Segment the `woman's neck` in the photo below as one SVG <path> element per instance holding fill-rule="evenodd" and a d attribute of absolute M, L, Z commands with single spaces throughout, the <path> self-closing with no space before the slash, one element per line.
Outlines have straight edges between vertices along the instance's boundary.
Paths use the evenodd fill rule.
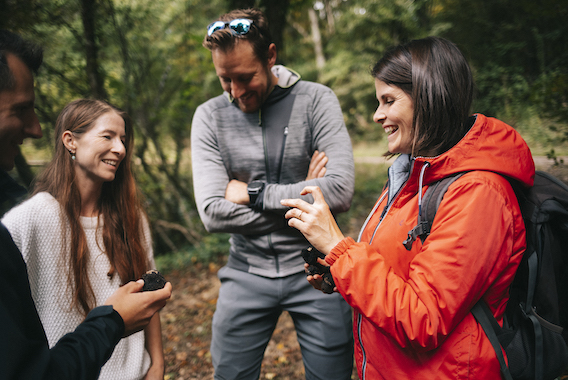
<path fill-rule="evenodd" d="M 85 186 L 81 187 L 80 185 L 79 190 L 81 198 L 81 210 L 80 215 L 86 217 L 93 217 L 97 216 L 100 210 L 98 209 L 99 205 L 99 201 L 101 194 L 102 190 L 102 186 L 98 187 L 92 187 L 94 186 L 87 187 Z"/>

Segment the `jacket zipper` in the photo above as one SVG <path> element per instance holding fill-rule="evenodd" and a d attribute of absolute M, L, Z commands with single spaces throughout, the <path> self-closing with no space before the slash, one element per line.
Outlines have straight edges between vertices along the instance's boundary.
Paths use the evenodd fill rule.
<path fill-rule="evenodd" d="M 358 342 L 363 356 L 362 363 L 362 371 L 361 369 L 362 376 L 362 380 L 366 380 L 366 372 L 367 362 L 366 353 L 361 333 L 362 327 L 362 315 L 358 314 L 357 322 Z M 390 209 L 392 205 L 401 192 L 403 188 L 407 185 L 408 181 L 402 186 L 394 196 L 392 200 L 385 208 L 382 212 L 379 222 L 377 225 L 369 242 L 369 246 L 371 244 L 379 227 Z M 369 215 L 360 231 L 359 236 L 357 241 L 360 242 L 363 231 L 366 227 L 372 216 L 374 214 L 386 195 L 388 195 L 388 189 L 383 196 L 379 200 Z M 408 178 L 410 178 L 412 174 L 414 167 L 415 160 L 411 166 L 409 176 Z"/>
<path fill-rule="evenodd" d="M 357 319 L 357 324 L 358 340 L 362 353 L 363 358 L 362 363 L 362 369 L 361 371 L 362 375 L 362 379 L 360 380 L 365 380 L 366 378 L 366 368 L 367 364 L 366 351 L 365 351 L 362 339 L 362 333 L 361 335 L 362 326 L 361 322 L 362 320 L 362 316 L 359 312 Z"/>
<path fill-rule="evenodd" d="M 266 135 L 266 131 L 262 122 L 261 112 L 259 109 L 259 125 L 262 129 L 263 141 L 264 154 L 265 162 L 265 166 L 267 182 L 269 183 L 271 177 L 270 174 L 270 168 L 268 158 L 267 142 Z M 269 248 L 273 254 L 275 259 L 275 267 L 276 273 L 279 273 L 279 258 L 274 248 L 271 237 L 271 232 L 267 236 L 267 241 Z"/>
<path fill-rule="evenodd" d="M 280 184 L 282 167 L 284 155 L 284 150 L 286 145 L 286 141 L 288 133 L 288 128 L 286 125 L 284 132 L 284 134 L 282 146 L 280 158 L 278 169 L 278 181 L 276 181 Z M 268 238 L 268 242 L 271 249 L 274 253 L 275 257 L 275 260 L 276 272 L 279 273 L 279 262 L 278 255 L 274 249 L 273 246 L 271 236 L 269 233 Z M 266 151 L 266 147 L 265 150 L 265 157 L 267 157 Z"/>
<path fill-rule="evenodd" d="M 282 168 L 283 164 L 284 154 L 286 143 L 288 132 L 288 126 L 286 126 L 284 130 L 284 133 L 282 145 L 280 157 L 278 169 L 278 183 L 280 183 L 281 177 Z"/>

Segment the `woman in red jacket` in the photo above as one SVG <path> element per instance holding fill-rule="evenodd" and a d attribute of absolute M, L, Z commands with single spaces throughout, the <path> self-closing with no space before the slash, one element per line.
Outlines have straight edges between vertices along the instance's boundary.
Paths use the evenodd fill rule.
<path fill-rule="evenodd" d="M 469 311 L 479 299 L 486 301 L 496 318 L 501 323 L 513 277 L 525 248 L 525 230 L 517 200 L 508 179 L 513 179 L 527 186 L 533 185 L 534 165 L 529 148 L 517 132 L 501 121 L 479 114 L 469 115 L 474 90 L 471 71 L 463 55 L 455 45 L 441 38 L 430 37 L 392 48 L 373 68 L 378 106 L 373 118 L 387 132 L 389 154 L 398 156 L 390 168 L 388 185 L 368 217 L 357 240 L 342 235 L 318 187 L 305 187 L 303 194 L 313 194 L 313 205 L 298 199 L 281 201 L 290 208 L 286 215 L 290 225 L 300 230 L 315 248 L 326 254 L 325 263 L 330 266 L 337 289 L 354 309 L 355 355 L 360 379 L 500 379 L 500 368 L 494 350 L 483 331 Z M 402 243 L 416 224 L 422 196 L 430 184 L 452 174 L 468 171 L 450 186 L 440 205 L 429 236 L 424 242 L 417 238 L 408 251 Z M 307 276 L 314 287 L 321 288 L 321 276 Z"/>

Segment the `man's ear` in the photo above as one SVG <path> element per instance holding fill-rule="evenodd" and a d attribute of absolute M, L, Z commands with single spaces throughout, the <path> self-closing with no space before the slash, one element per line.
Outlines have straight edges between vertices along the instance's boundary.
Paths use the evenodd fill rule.
<path fill-rule="evenodd" d="M 76 148 L 76 143 L 75 138 L 72 133 L 71 131 L 67 130 L 62 134 L 62 141 L 66 149 L 73 153 L 75 152 Z"/>
<path fill-rule="evenodd" d="M 268 67 L 271 68 L 275 65 L 277 57 L 277 52 L 276 45 L 273 43 L 272 42 L 269 46 L 268 51 Z"/>

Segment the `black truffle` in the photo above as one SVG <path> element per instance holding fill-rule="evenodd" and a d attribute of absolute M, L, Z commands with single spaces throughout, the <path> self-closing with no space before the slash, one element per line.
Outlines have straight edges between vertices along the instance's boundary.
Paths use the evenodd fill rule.
<path fill-rule="evenodd" d="M 156 290 L 161 289 L 165 286 L 166 282 L 165 278 L 161 275 L 159 271 L 155 270 L 149 270 L 141 277 L 144 281 L 143 291 L 152 291 Z"/>

